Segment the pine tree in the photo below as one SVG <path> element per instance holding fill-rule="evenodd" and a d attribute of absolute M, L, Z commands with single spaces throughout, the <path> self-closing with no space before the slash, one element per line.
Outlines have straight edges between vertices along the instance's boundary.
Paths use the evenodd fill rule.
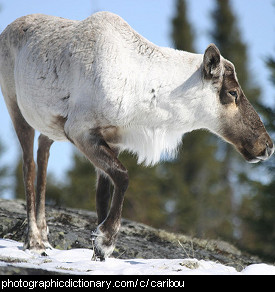
<path fill-rule="evenodd" d="M 250 101 L 255 105 L 257 100 L 259 99 L 260 92 L 260 88 L 254 85 L 252 77 L 249 73 L 247 51 L 246 45 L 242 40 L 240 31 L 238 27 L 238 21 L 234 14 L 229 0 L 216 0 L 216 6 L 212 14 L 212 16 L 214 27 L 210 34 L 214 43 L 218 46 L 223 56 L 231 61 L 235 66 L 239 82 L 244 92 Z M 249 179 L 247 175 L 244 175 L 244 170 L 246 166 L 241 156 L 235 151 L 231 145 L 223 144 L 220 149 L 223 154 L 223 161 L 224 165 L 223 172 L 223 183 L 227 183 L 229 187 L 229 195 L 231 198 L 231 203 L 233 207 L 232 212 L 232 220 L 237 219 L 237 209 L 235 197 L 241 195 L 240 191 Z M 238 181 L 238 175 L 243 177 L 244 181 L 239 180 L 238 187 L 234 187 L 232 183 Z"/>
<path fill-rule="evenodd" d="M 120 159 L 125 166 L 127 167 L 130 179 L 129 185 L 125 197 L 123 209 L 123 217 L 136 221 L 151 225 L 158 228 L 163 228 L 166 226 L 167 218 L 167 213 L 165 208 L 165 204 L 169 198 L 166 194 L 165 189 L 167 178 L 162 173 L 161 169 L 162 164 L 152 167 L 146 167 L 142 165 L 137 165 L 137 159 L 133 155 L 124 152 L 120 155 Z"/>
<path fill-rule="evenodd" d="M 183 0 L 177 0 L 176 3 L 176 14 L 174 18 L 172 20 L 172 25 L 173 29 L 171 34 L 171 38 L 174 44 L 174 47 L 178 49 L 178 50 L 182 50 L 190 52 L 195 52 L 193 44 L 194 40 L 194 31 L 189 22 L 187 18 L 187 9 L 186 2 Z"/>
<path fill-rule="evenodd" d="M 239 210 L 234 215 L 238 220 L 238 243 L 242 248 L 274 260 L 275 252 L 274 254 L 275 235 L 274 223 L 275 217 L 274 208 L 275 204 L 274 193 L 275 186 L 274 181 L 270 180 L 270 184 L 264 183 L 260 180 L 256 181 L 250 179 L 252 173 L 257 177 L 259 173 L 273 174 L 275 170 L 274 159 L 252 166 L 247 166 L 239 156 L 234 153 L 236 152 L 227 146 L 224 149 L 224 155 L 226 160 L 225 167 L 225 176 L 228 181 L 232 180 L 232 169 L 235 174 L 235 180 L 237 180 L 238 189 Z M 245 44 L 241 39 L 241 35 L 238 29 L 236 19 L 232 11 L 229 0 L 216 0 L 216 9 L 212 15 L 215 25 L 215 30 L 211 33 L 214 40 L 220 48 L 223 55 L 234 63 L 239 81 L 245 94 L 251 102 L 261 114 L 264 119 L 267 128 L 274 136 L 275 130 L 275 120 L 274 109 L 261 103 L 261 90 L 255 83 L 252 76 L 249 73 L 247 53 L 247 49 Z M 268 58 L 267 65 L 271 71 L 271 78 L 275 86 L 275 63 L 274 58 Z"/>
<path fill-rule="evenodd" d="M 73 161 L 72 168 L 67 171 L 67 181 L 66 185 L 63 190 L 62 197 L 62 204 L 71 207 L 78 208 L 87 209 L 95 211 L 95 193 L 96 177 L 94 169 L 90 162 L 80 153 L 76 149 L 73 154 Z"/>
<path fill-rule="evenodd" d="M 248 99 L 254 104 L 259 98 L 260 92 L 260 88 L 256 86 L 253 86 L 253 77 L 249 73 L 248 60 L 246 44 L 242 40 L 241 33 L 238 27 L 238 20 L 235 16 L 232 9 L 230 0 L 216 0 L 216 6 L 212 14 L 212 18 L 214 25 L 214 29 L 210 33 L 211 37 L 215 43 L 219 48 L 223 56 L 234 64 L 238 77 L 239 82 Z"/>
<path fill-rule="evenodd" d="M 275 213 L 274 209 L 275 205 L 275 182 L 273 178 L 275 171 L 275 162 L 274 157 L 261 164 L 262 172 L 269 174 L 270 178 L 268 182 L 263 183 L 260 181 L 253 182 L 248 186 L 248 190 L 242 202 L 240 212 L 242 233 L 241 244 L 242 248 L 246 248 L 249 252 L 257 254 L 269 261 L 274 261 L 275 255 L 274 247 L 275 243 Z M 271 105 L 266 105 L 262 102 L 259 103 L 260 112 L 264 118 L 266 127 L 274 141 L 275 137 L 275 107 Z M 267 58 L 266 65 L 270 71 L 270 80 L 275 89 L 275 56 L 271 56 Z"/>
<path fill-rule="evenodd" d="M 273 101 L 273 105 L 267 105 L 263 100 L 259 100 L 258 103 L 258 108 L 264 119 L 265 125 L 268 131 L 271 132 L 275 137 L 275 104 Z M 270 72 L 270 77 L 269 79 L 271 84 L 275 87 L 275 56 L 270 56 L 266 59 L 265 63 Z M 274 97 L 273 100 L 274 102 Z"/>
<path fill-rule="evenodd" d="M 195 131 L 184 136 L 182 150 L 178 158 L 169 164 L 165 164 L 166 170 L 171 178 L 169 182 L 172 186 L 167 192 L 172 192 L 171 196 L 174 201 L 174 210 L 171 214 L 174 230 L 191 234 L 196 236 L 219 237 L 228 237 L 232 232 L 232 227 L 229 218 L 230 212 L 228 211 L 230 204 L 224 195 L 227 191 L 228 186 L 219 184 L 222 165 L 215 157 L 217 150 L 217 146 L 216 138 L 211 134 L 205 131 Z M 172 31 L 171 35 L 176 49 L 194 52 L 193 46 L 194 40 L 193 38 L 194 34 L 187 18 L 186 3 L 184 0 L 176 0 L 176 14 L 172 21 Z"/>

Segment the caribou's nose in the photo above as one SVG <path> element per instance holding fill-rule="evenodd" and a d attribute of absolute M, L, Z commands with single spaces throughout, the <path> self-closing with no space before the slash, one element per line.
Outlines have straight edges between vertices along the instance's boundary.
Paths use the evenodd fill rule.
<path fill-rule="evenodd" d="M 274 152 L 275 148 L 273 142 L 271 146 L 271 148 L 269 144 L 267 144 L 267 152 L 269 158 Z"/>
<path fill-rule="evenodd" d="M 267 140 L 266 144 L 266 148 L 261 152 L 259 156 L 257 156 L 258 159 L 263 161 L 264 160 L 268 159 L 274 152 L 275 149 L 274 146 L 273 142 L 270 141 L 269 143 Z"/>

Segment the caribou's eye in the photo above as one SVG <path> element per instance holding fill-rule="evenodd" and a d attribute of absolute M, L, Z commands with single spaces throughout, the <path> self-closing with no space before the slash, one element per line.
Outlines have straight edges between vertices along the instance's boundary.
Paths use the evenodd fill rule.
<path fill-rule="evenodd" d="M 235 98 L 235 102 L 237 102 L 238 96 L 238 94 L 236 90 L 232 90 L 234 91 L 229 91 L 229 94 L 233 96 Z"/>

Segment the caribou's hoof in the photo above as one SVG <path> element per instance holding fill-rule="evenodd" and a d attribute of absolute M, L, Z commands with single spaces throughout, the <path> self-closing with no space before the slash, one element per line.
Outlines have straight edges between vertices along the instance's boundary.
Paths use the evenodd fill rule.
<path fill-rule="evenodd" d="M 45 247 L 45 249 L 53 250 L 54 249 L 52 245 L 50 244 L 48 240 L 47 241 L 43 241 L 43 243 Z"/>
<path fill-rule="evenodd" d="M 91 260 L 94 261 L 101 261 L 101 262 L 105 261 L 105 254 L 99 249 L 95 246 L 93 248 L 93 252 L 94 252 Z"/>
<path fill-rule="evenodd" d="M 92 233 L 92 241 L 93 249 L 94 253 L 92 259 L 94 261 L 105 261 L 105 259 L 111 255 L 115 247 L 114 241 L 105 236 L 103 232 L 98 228 Z"/>
<path fill-rule="evenodd" d="M 32 239 L 28 238 L 25 242 L 23 246 L 23 250 L 29 250 L 37 254 L 39 254 L 41 255 L 45 253 L 45 247 L 42 241 L 40 240 L 35 239 L 31 238 Z"/>

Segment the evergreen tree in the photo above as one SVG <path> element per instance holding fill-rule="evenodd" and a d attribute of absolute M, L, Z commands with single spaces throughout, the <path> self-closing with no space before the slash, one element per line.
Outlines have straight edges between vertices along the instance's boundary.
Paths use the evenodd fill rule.
<path fill-rule="evenodd" d="M 73 163 L 72 168 L 67 171 L 67 183 L 63 190 L 62 199 L 62 204 L 63 204 L 69 207 L 80 208 L 87 209 L 95 211 L 95 193 L 96 177 L 94 169 L 90 162 L 80 153 L 75 149 L 73 156 Z"/>
<path fill-rule="evenodd" d="M 173 30 L 172 28 L 171 38 L 174 44 L 174 47 L 180 50 L 188 51 L 189 52 L 195 52 L 193 44 L 194 42 L 194 31 L 189 22 L 187 18 L 187 8 L 185 0 L 177 0 L 176 3 L 176 14 L 172 20 L 172 24 Z"/>
<path fill-rule="evenodd" d="M 123 210 L 123 217 L 136 221 L 151 225 L 158 228 L 163 228 L 167 226 L 167 214 L 165 206 L 166 203 L 169 198 L 166 194 L 166 188 L 167 177 L 162 173 L 161 168 L 162 164 L 152 167 L 145 167 L 142 165 L 137 165 L 137 158 L 128 153 L 123 153 L 119 156 L 122 163 L 127 167 L 130 179 L 129 186 L 126 193 Z"/>
<path fill-rule="evenodd" d="M 197 131 L 187 135 L 183 139 L 183 145 L 178 157 L 176 160 L 165 165 L 170 178 L 169 181 L 172 187 L 167 191 L 173 193 L 173 197 L 175 201 L 174 216 L 174 230 L 201 237 L 215 238 L 219 237 L 226 238 L 232 234 L 232 228 L 230 220 L 230 216 L 231 204 L 226 195 L 228 185 L 220 184 L 222 163 L 215 158 L 215 154 L 217 150 L 216 144 L 213 141 L 212 134 L 201 131 Z"/>
<path fill-rule="evenodd" d="M 269 180 L 265 182 L 257 181 L 251 183 L 247 187 L 247 191 L 242 202 L 240 210 L 241 223 L 241 235 L 242 233 L 241 242 L 242 248 L 246 248 L 249 252 L 256 253 L 271 262 L 274 262 L 275 256 L 274 246 L 275 244 L 275 210 L 274 212 L 275 204 L 275 183 L 274 179 L 275 167 L 275 161 L 273 156 L 272 158 L 265 162 L 261 166 L 261 173 L 265 173 L 269 176 Z M 259 102 L 259 106 L 261 113 L 264 118 L 266 126 L 274 141 L 275 139 L 275 109 L 274 105 L 266 105 L 262 102 Z M 270 80 L 275 89 L 275 56 L 267 58 L 266 64 L 270 71 Z"/>
<path fill-rule="evenodd" d="M 265 125 L 268 131 L 273 135 L 272 138 L 275 138 L 275 106 L 274 97 L 273 99 L 273 103 L 272 105 L 268 105 L 263 101 L 265 100 L 259 100 L 258 103 L 258 107 L 260 112 L 264 119 Z M 272 85 L 275 87 L 275 56 L 271 56 L 266 59 L 266 65 L 270 72 L 270 77 L 269 79 Z"/>
<path fill-rule="evenodd" d="M 234 173 L 238 175 L 238 193 L 240 204 L 238 212 L 235 216 L 238 216 L 238 243 L 242 248 L 273 261 L 275 256 L 274 248 L 275 240 L 275 230 L 274 225 L 275 215 L 274 211 L 275 201 L 274 195 L 275 185 L 274 180 L 272 180 L 272 173 L 274 174 L 275 168 L 274 159 L 271 158 L 269 161 L 248 167 L 228 146 L 224 149 L 227 162 L 225 169 L 233 169 Z M 219 46 L 224 57 L 232 61 L 235 65 L 239 80 L 244 92 L 256 109 L 264 119 L 267 129 L 275 139 L 275 109 L 266 105 L 261 101 L 260 96 L 261 92 L 259 87 L 255 86 L 252 77 L 249 73 L 247 54 L 245 44 L 241 41 L 241 37 L 233 14 L 228 0 L 216 0 L 216 9 L 212 15 L 216 28 L 212 33 L 215 42 Z M 270 57 L 267 61 L 267 65 L 270 69 L 271 81 L 275 86 L 275 57 Z M 266 174 L 264 182 L 259 174 Z M 251 176 L 260 178 L 255 180 L 250 179 Z M 268 183 L 267 181 L 268 176 L 270 178 Z M 230 172 L 228 178 L 230 181 Z"/>
<path fill-rule="evenodd" d="M 234 14 L 229 0 L 216 0 L 216 6 L 212 13 L 212 19 L 214 24 L 214 28 L 210 33 L 212 40 L 219 48 L 223 56 L 232 62 L 235 66 L 239 82 L 245 94 L 254 106 L 256 105 L 256 101 L 259 100 L 260 92 L 260 88 L 254 85 L 252 77 L 249 73 L 247 51 L 246 45 L 242 40 L 240 31 L 238 27 L 238 21 Z M 232 222 L 239 222 L 238 217 L 239 215 L 237 211 L 236 196 L 240 201 L 241 193 L 247 183 L 250 182 L 249 176 L 245 174 L 249 169 L 252 170 L 252 167 L 248 168 L 243 159 L 233 148 L 231 145 L 223 143 L 224 144 L 220 144 L 220 153 L 222 153 L 224 166 L 222 171 L 223 183 L 228 185 L 228 194 L 231 198 L 232 212 Z M 237 187 L 231 182 L 238 182 Z M 238 234 L 240 230 L 235 230 Z M 238 179 L 242 176 L 242 180 Z M 238 225 L 234 227 L 238 229 Z"/>
<path fill-rule="evenodd" d="M 210 33 L 211 38 L 219 48 L 223 57 L 229 60 L 234 64 L 238 77 L 239 82 L 244 92 L 249 100 L 253 103 L 254 105 L 259 98 L 260 92 L 260 88 L 256 86 L 253 86 L 254 81 L 252 77 L 249 73 L 247 51 L 246 44 L 242 40 L 241 33 L 238 27 L 238 20 L 235 16 L 232 9 L 230 0 L 216 0 L 216 6 L 212 13 L 212 18 L 214 25 L 214 29 Z"/>
<path fill-rule="evenodd" d="M 216 138 L 211 134 L 205 131 L 196 131 L 191 133 L 186 134 L 183 140 L 182 150 L 178 158 L 170 164 L 166 164 L 166 170 L 171 178 L 169 182 L 172 186 L 167 192 L 173 192 L 171 196 L 174 201 L 174 212 L 169 215 L 173 217 L 174 230 L 180 231 L 198 236 L 219 237 L 229 237 L 232 233 L 232 227 L 230 221 L 230 209 L 231 204 L 226 195 L 228 187 L 227 185 L 218 183 L 221 179 L 222 167 L 222 163 L 214 158 L 217 151 L 217 146 Z M 176 0 L 176 14 L 172 21 L 172 37 L 176 48 L 194 53 L 193 44 L 193 30 L 187 18 L 186 7 L 186 2 L 183 0 Z"/>

